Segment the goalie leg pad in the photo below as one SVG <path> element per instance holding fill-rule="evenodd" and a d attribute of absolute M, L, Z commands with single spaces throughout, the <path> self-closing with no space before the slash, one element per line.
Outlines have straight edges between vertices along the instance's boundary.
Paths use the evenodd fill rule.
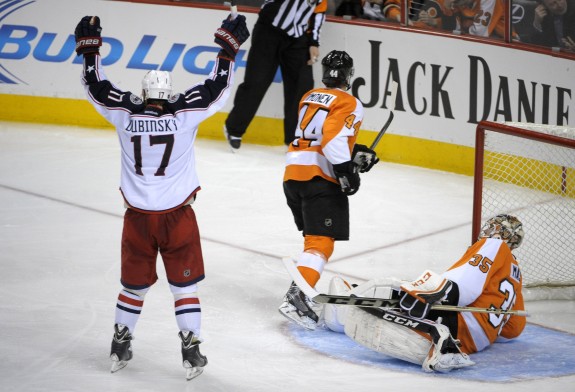
<path fill-rule="evenodd" d="M 372 297 L 390 299 L 399 298 L 399 286 L 402 281 L 394 277 L 373 279 L 356 286 L 352 288 L 346 281 L 339 276 L 334 276 L 330 282 L 328 294 L 335 295 L 353 295 L 361 297 Z M 343 333 L 346 318 L 349 307 L 330 304 L 326 304 L 324 308 L 324 321 L 326 326 L 331 330 L 335 332 Z"/>
<path fill-rule="evenodd" d="M 361 345 L 378 352 L 412 363 L 422 365 L 426 358 L 432 346 L 432 341 L 408 328 L 380 318 L 366 312 L 356 307 L 350 307 L 347 313 L 345 321 L 345 331 L 346 335 Z"/>
<path fill-rule="evenodd" d="M 372 297 L 390 299 L 394 299 L 399 298 L 400 292 L 399 286 L 404 282 L 394 277 L 390 277 L 386 278 L 379 278 L 370 280 L 355 287 L 349 292 L 349 295 L 356 295 L 362 297 Z"/>
<path fill-rule="evenodd" d="M 325 304 L 323 315 L 325 324 L 331 331 L 342 333 L 344 332 L 344 325 L 347 311 L 349 307 L 329 304 Z M 339 276 L 334 276 L 330 282 L 328 294 L 339 295 L 347 295 L 347 294 L 351 288 L 347 282 Z"/>

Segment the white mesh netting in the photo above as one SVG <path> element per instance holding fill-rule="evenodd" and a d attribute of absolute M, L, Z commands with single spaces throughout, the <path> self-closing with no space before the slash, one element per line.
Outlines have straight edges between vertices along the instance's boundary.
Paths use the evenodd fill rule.
<path fill-rule="evenodd" d="M 486 130 L 483 175 L 482 208 L 481 217 L 482 221 L 500 213 L 510 213 L 516 216 L 523 222 L 525 233 L 524 242 L 514 253 L 520 261 L 525 287 L 544 286 L 575 286 L 575 148 L 546 143 L 542 140 L 535 140 Z M 575 128 L 518 123 L 505 123 L 511 126 L 530 130 L 540 133 L 555 135 L 568 140 L 575 140 Z"/>

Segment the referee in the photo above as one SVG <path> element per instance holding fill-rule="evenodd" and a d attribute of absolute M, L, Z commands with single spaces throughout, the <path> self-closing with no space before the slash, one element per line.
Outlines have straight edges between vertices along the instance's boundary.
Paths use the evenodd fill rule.
<path fill-rule="evenodd" d="M 312 66 L 319 58 L 319 36 L 327 8 L 327 0 L 267 0 L 262 7 L 252 33 L 252 38 L 243 83 L 239 85 L 234 100 L 234 105 L 225 122 L 224 132 L 231 147 L 234 152 L 240 148 L 243 135 L 255 115 L 266 92 L 273 80 L 279 65 L 282 74 L 284 95 L 284 144 L 289 145 L 295 138 L 295 130 L 298 118 L 298 104 L 303 94 L 314 87 Z"/>

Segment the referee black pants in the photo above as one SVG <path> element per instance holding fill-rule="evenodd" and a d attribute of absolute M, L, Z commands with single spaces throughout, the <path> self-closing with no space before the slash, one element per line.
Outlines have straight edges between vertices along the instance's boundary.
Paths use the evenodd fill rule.
<path fill-rule="evenodd" d="M 256 113 L 279 67 L 281 71 L 283 82 L 284 104 L 284 143 L 288 146 L 295 138 L 295 131 L 298 119 L 298 110 L 299 102 L 303 94 L 314 87 L 312 67 L 306 63 L 309 59 L 309 48 L 306 37 L 294 38 L 289 36 L 281 30 L 258 20 L 254 27 L 243 83 L 239 85 L 234 100 L 234 106 L 225 122 L 228 135 L 239 137 L 243 136 Z"/>

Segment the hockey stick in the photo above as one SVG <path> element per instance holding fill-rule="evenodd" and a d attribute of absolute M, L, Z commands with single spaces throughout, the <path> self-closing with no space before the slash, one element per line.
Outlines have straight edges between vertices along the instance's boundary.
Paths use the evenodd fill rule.
<path fill-rule="evenodd" d="M 377 308 L 389 306 L 396 306 L 399 300 L 391 299 L 364 297 L 359 297 L 341 296 L 325 294 L 321 294 L 309 285 L 299 272 L 291 257 L 285 257 L 282 260 L 288 272 L 296 284 L 309 298 L 318 303 L 342 305 L 349 305 L 353 306 Z M 527 317 L 530 315 L 525 311 L 519 310 L 506 310 L 486 308 L 464 307 L 449 305 L 433 305 L 431 309 L 435 310 L 465 312 L 489 313 L 498 314 L 508 314 Z"/>
<path fill-rule="evenodd" d="M 325 294 L 319 294 L 312 298 L 315 302 L 319 303 L 339 305 L 346 305 L 364 307 L 387 307 L 398 306 L 399 300 L 395 299 L 389 299 L 368 297 L 341 296 Z M 431 305 L 432 310 L 446 311 L 465 312 L 487 313 L 498 314 L 507 314 L 528 317 L 529 315 L 526 311 L 518 310 L 507 310 L 488 308 L 469 307 L 465 306 L 447 305 Z"/>
<path fill-rule="evenodd" d="M 234 20 L 237 16 L 238 14 L 236 2 L 235 0 L 231 0 L 231 4 L 230 8 L 231 14 L 231 20 Z"/>
<path fill-rule="evenodd" d="M 374 150 L 380 140 L 386 132 L 390 125 L 394 117 L 394 113 L 396 97 L 397 96 L 398 84 L 396 81 L 392 81 L 391 92 L 391 105 L 393 105 L 388 118 L 386 122 L 383 126 L 381 130 L 380 130 L 372 144 L 371 143 L 370 149 Z"/>

